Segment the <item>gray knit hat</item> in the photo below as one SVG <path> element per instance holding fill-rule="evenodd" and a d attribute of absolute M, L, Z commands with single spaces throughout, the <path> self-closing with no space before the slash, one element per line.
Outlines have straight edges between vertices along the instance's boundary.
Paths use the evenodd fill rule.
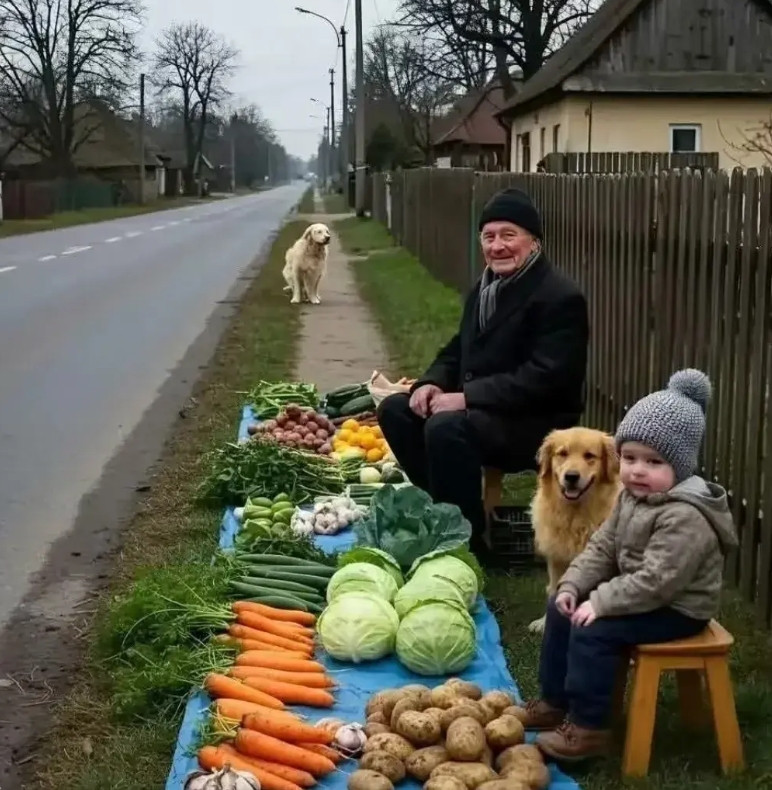
<path fill-rule="evenodd" d="M 673 467 L 677 480 L 682 481 L 694 473 L 698 465 L 698 457 L 705 430 L 705 411 L 711 395 L 711 384 L 706 374 L 696 369 L 685 369 L 672 374 L 666 389 L 647 395 L 632 406 L 619 425 L 615 439 L 618 451 L 624 442 L 638 442 L 656 451 Z"/>

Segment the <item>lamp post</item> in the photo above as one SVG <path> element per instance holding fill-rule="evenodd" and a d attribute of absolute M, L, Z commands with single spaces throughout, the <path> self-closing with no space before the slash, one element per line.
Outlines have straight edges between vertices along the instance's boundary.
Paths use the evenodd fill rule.
<path fill-rule="evenodd" d="M 316 17 L 324 21 L 331 26 L 336 36 L 338 46 L 342 51 L 342 70 L 341 74 L 342 82 L 341 90 L 342 94 L 342 111 L 340 145 L 341 154 L 340 161 L 343 188 L 346 195 L 350 156 L 349 143 L 348 94 L 347 65 L 347 48 L 346 41 L 347 31 L 343 25 L 338 29 L 332 21 L 327 17 L 310 10 L 300 7 L 294 7 L 300 13 Z M 332 76 L 331 72 L 331 92 L 332 90 Z"/>

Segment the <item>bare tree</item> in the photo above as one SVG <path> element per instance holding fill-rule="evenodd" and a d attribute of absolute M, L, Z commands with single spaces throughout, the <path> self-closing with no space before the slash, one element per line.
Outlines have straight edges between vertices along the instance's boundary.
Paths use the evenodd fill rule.
<path fill-rule="evenodd" d="M 137 59 L 135 40 L 141 21 L 141 6 L 139 0 L 0 0 L 0 120 L 13 144 L 22 146 L 48 161 L 61 173 L 71 171 L 73 154 L 94 133 L 96 126 L 87 117 L 79 117 L 77 107 L 82 100 L 96 97 L 109 104 L 112 98 L 126 93 L 128 80 Z"/>
<path fill-rule="evenodd" d="M 468 53 L 471 47 L 473 52 L 486 53 L 486 67 L 492 59 L 493 71 L 506 96 L 514 94 L 513 70 L 519 70 L 526 80 L 540 69 L 547 57 L 564 43 L 577 27 L 584 23 L 599 4 L 599 0 L 402 0 L 400 24 L 408 26 L 418 35 L 433 33 L 448 42 L 456 41 L 456 58 L 460 47 Z M 445 57 L 453 57 L 453 46 L 448 46 Z"/>
<path fill-rule="evenodd" d="M 733 152 L 728 154 L 738 165 L 745 166 L 744 161 L 749 155 L 756 157 L 760 155 L 763 159 L 765 167 L 772 167 L 772 114 L 770 116 L 745 129 L 735 129 L 735 134 L 727 136 L 724 132 L 721 123 L 717 122 L 722 139 Z"/>
<path fill-rule="evenodd" d="M 188 194 L 195 190 L 196 168 L 202 154 L 205 135 L 209 118 L 229 97 L 228 81 L 235 71 L 238 52 L 219 35 L 198 22 L 171 25 L 162 34 L 156 45 L 153 78 L 160 95 L 170 98 L 181 108 L 186 158 L 185 186 Z"/>

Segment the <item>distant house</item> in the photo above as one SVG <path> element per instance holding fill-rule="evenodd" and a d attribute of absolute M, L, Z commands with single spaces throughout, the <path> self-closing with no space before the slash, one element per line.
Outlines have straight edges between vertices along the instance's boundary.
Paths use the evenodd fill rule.
<path fill-rule="evenodd" d="M 468 167 L 484 171 L 494 171 L 506 169 L 505 155 L 507 144 L 507 134 L 505 126 L 498 120 L 497 114 L 506 104 L 503 90 L 498 83 L 494 82 L 461 98 L 450 112 L 435 124 L 435 138 L 433 144 L 436 166 L 441 167 Z"/>
<path fill-rule="evenodd" d="M 165 195 L 172 197 L 184 194 L 184 177 L 187 166 L 187 155 L 184 149 L 173 149 L 168 152 L 168 161 L 166 162 Z M 210 184 L 215 180 L 217 171 L 211 161 L 206 156 L 201 155 L 199 160 L 194 165 L 193 172 L 198 172 L 202 181 Z"/>
<path fill-rule="evenodd" d="M 620 152 L 717 153 L 720 168 L 768 165 L 767 156 L 751 141 L 772 118 L 772 2 L 768 0 L 607 0 L 586 24 L 530 79 L 498 115 L 511 125 L 511 171 L 533 171 L 550 152 L 571 153 Z M 766 139 L 767 151 L 772 150 L 772 136 Z"/>

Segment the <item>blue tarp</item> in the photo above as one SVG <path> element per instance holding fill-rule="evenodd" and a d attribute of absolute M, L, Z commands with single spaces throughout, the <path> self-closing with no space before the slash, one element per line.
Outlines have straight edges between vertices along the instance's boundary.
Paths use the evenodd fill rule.
<path fill-rule="evenodd" d="M 431 686 L 441 683 L 443 678 L 427 678 L 410 673 L 393 657 L 358 666 L 335 661 L 319 650 L 318 660 L 325 664 L 339 685 L 336 695 L 336 706 L 330 710 L 322 710 L 292 706 L 312 722 L 328 715 L 348 721 L 364 722 L 364 710 L 367 699 L 378 690 L 397 687 L 412 683 L 421 683 Z M 509 690 L 520 700 L 520 693 L 508 670 L 501 643 L 498 624 L 482 598 L 480 598 L 474 616 L 478 634 L 478 652 L 474 661 L 460 677 L 476 683 L 485 690 L 500 689 Z M 179 734 L 171 770 L 166 785 L 166 790 L 181 790 L 185 779 L 189 773 L 197 768 L 196 757 L 188 754 L 196 740 L 196 730 L 204 720 L 211 700 L 204 692 L 196 692 L 189 700 Z M 319 536 L 316 541 L 323 551 L 331 553 L 345 549 L 353 543 L 353 535 L 350 531 L 334 536 Z M 319 787 L 331 790 L 346 790 L 347 774 L 357 768 L 352 761 L 340 770 L 319 782 Z M 230 510 L 225 513 L 221 527 L 220 547 L 231 547 L 238 526 Z M 579 790 L 577 783 L 552 764 L 550 790 Z M 253 418 L 251 411 L 245 408 L 239 430 L 239 437 L 246 436 L 246 427 Z M 405 781 L 399 785 L 406 790 L 417 790 L 421 785 L 413 781 Z"/>

